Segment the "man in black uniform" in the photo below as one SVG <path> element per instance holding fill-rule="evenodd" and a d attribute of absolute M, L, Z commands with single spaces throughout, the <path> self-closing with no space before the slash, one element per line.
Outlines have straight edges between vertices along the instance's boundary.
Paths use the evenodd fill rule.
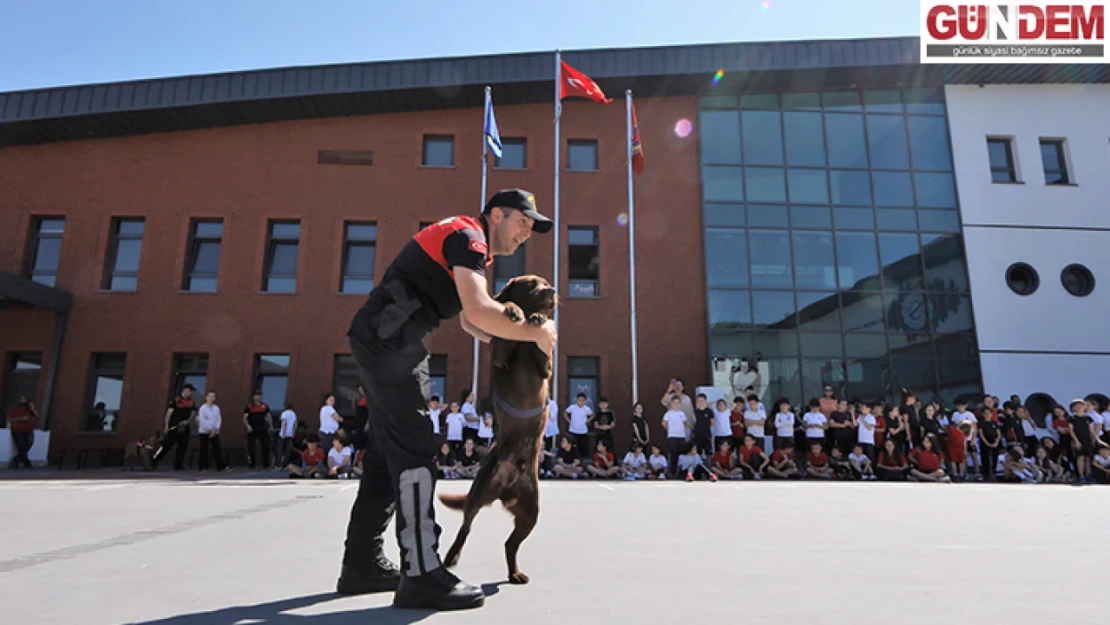
<path fill-rule="evenodd" d="M 512 189 L 499 191 L 487 203 L 480 217 L 454 216 L 423 229 L 400 251 L 351 323 L 348 336 L 368 402 L 370 431 L 359 492 L 350 515 L 338 593 L 357 594 L 395 589 L 394 606 L 443 610 L 473 608 L 484 604 L 482 589 L 464 583 L 443 567 L 438 552 L 439 527 L 434 518 L 435 458 L 438 448 L 426 407 L 429 393 L 428 353 L 422 340 L 443 321 L 459 315 L 462 328 L 485 343 L 491 335 L 514 341 L 533 341 L 550 354 L 557 338 L 553 321 L 537 328 L 508 320 L 503 307 L 488 294 L 486 271 L 496 255 L 510 255 L 535 232 L 547 233 L 553 222 L 536 210 L 533 193 Z M 399 571 L 382 553 L 382 536 L 395 509 L 401 559 Z"/>
<path fill-rule="evenodd" d="M 183 470 L 187 447 L 190 435 L 190 426 L 197 413 L 197 406 L 192 397 L 195 387 L 191 384 L 186 384 L 179 395 L 170 401 L 165 417 L 165 433 L 162 444 L 152 457 L 151 464 L 152 470 L 156 468 L 161 459 L 176 445 L 177 449 L 174 460 L 174 470 Z"/>

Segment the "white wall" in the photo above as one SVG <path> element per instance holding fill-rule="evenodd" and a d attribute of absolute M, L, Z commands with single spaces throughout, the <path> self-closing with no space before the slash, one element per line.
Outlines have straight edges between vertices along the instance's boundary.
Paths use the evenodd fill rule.
<path fill-rule="evenodd" d="M 1048 392 L 1061 401 L 1093 392 L 1109 392 L 1110 382 L 1105 373 L 1110 362 L 1110 332 L 1106 331 L 1110 305 L 1110 85 L 1038 86 L 950 86 L 946 88 L 951 138 L 984 382 L 987 391 L 1000 396 Z M 991 183 L 986 137 L 1013 137 L 1019 184 Z M 1039 146 L 1039 138 L 1065 139 L 1069 174 L 1075 186 L 1045 186 Z M 1087 266 L 1096 278 L 1095 290 L 1088 297 L 1073 297 L 1061 286 L 1060 275 L 1064 267 L 1075 262 Z M 1031 296 L 1018 296 L 1005 283 L 1005 270 L 1015 262 L 1026 262 L 1039 272 L 1040 288 Z"/>

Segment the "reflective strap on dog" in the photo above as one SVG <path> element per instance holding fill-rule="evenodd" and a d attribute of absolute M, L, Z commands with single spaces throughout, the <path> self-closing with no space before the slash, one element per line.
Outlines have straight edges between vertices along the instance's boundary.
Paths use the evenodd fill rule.
<path fill-rule="evenodd" d="M 494 388 L 492 396 L 494 403 L 511 416 L 522 419 L 528 419 L 541 415 L 547 408 L 547 401 L 539 408 L 527 410 L 520 410 L 508 404 L 497 392 Z"/>

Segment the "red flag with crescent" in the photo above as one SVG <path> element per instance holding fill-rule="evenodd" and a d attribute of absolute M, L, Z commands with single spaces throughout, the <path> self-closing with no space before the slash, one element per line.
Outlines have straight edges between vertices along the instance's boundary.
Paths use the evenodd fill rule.
<path fill-rule="evenodd" d="M 561 61 L 561 76 L 560 99 L 574 96 L 586 98 L 604 104 L 610 103 L 613 99 L 607 98 L 599 86 L 590 78 L 572 67 L 564 61 Z"/>

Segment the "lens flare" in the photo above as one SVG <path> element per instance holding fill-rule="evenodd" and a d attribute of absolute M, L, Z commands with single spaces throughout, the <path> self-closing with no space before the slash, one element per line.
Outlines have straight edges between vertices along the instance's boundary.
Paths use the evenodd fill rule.
<path fill-rule="evenodd" d="M 769 10 L 771 4 L 770 0 L 763 0 L 763 1 L 760 6 L 760 12 L 765 13 Z"/>
<path fill-rule="evenodd" d="M 620 226 L 627 226 L 629 222 L 629 217 L 627 213 L 623 212 L 617 216 L 617 221 Z"/>
<path fill-rule="evenodd" d="M 680 138 L 686 138 L 692 133 L 692 124 L 690 120 L 685 118 L 682 118 L 676 122 L 674 129 L 675 134 Z"/>
<path fill-rule="evenodd" d="M 712 80 L 712 85 L 717 85 L 723 77 L 725 73 L 723 69 L 719 69 L 715 74 Z"/>

